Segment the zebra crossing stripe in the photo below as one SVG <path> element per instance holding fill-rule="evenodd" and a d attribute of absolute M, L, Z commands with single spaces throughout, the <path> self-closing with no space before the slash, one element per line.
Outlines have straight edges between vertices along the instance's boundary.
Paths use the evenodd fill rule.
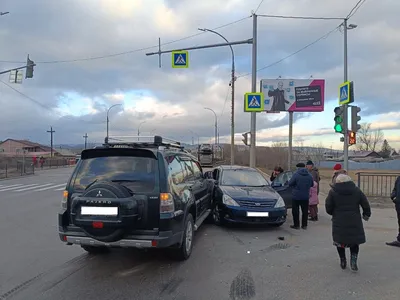
<path fill-rule="evenodd" d="M 60 184 L 49 186 L 51 187 L 46 187 L 35 190 L 36 191 L 43 191 L 48 190 L 53 188 L 57 188 L 63 186 L 63 188 L 59 189 L 55 189 L 56 191 L 60 190 L 64 190 L 66 185 L 66 183 L 62 183 L 64 184 Z"/>
<path fill-rule="evenodd" d="M 33 186 L 31 187 L 27 187 L 20 189 L 14 190 L 14 192 L 19 192 L 31 190 L 38 188 L 38 186 Z M 53 184 L 54 183 L 51 183 L 47 184 L 41 185 L 42 187 L 44 186 L 48 186 Z"/>
<path fill-rule="evenodd" d="M 9 186 L 6 188 L 0 189 L 0 192 L 14 190 L 19 189 L 23 186 L 22 184 L 18 184 L 13 186 Z M 31 184 L 29 185 L 24 185 L 25 188 L 27 187 L 36 186 L 39 184 Z"/>
<path fill-rule="evenodd" d="M 65 187 L 61 187 L 63 188 L 55 189 L 55 191 L 61 191 L 65 190 Z"/>

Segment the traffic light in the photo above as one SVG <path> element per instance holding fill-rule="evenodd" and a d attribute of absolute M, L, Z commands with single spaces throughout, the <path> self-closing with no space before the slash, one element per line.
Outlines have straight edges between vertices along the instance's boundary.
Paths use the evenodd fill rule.
<path fill-rule="evenodd" d="M 243 143 L 248 146 L 249 146 L 248 140 L 248 136 L 249 132 L 245 132 L 247 133 L 244 133 L 241 135 L 245 138 L 241 140 L 244 142 Z"/>
<path fill-rule="evenodd" d="M 361 108 L 356 106 L 351 106 L 351 128 L 353 132 L 357 132 L 361 127 L 358 123 L 361 119 L 361 118 L 358 114 L 361 110 Z"/>
<path fill-rule="evenodd" d="M 356 144 L 356 133 L 353 131 L 349 131 L 349 145 L 353 145 Z"/>
<path fill-rule="evenodd" d="M 33 61 L 29 59 L 29 54 L 27 58 L 27 62 L 26 73 L 25 78 L 33 78 L 33 73 L 35 64 L 34 61 Z"/>
<path fill-rule="evenodd" d="M 344 127 L 344 115 L 343 117 L 344 110 L 343 108 L 339 106 L 340 107 L 335 107 L 334 111 L 335 115 L 334 120 L 335 122 L 334 129 L 336 133 L 343 133 Z"/>

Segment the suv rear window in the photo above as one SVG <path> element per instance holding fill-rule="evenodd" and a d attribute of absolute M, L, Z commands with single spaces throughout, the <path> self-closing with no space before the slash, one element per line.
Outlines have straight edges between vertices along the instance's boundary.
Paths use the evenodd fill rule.
<path fill-rule="evenodd" d="M 158 166 L 156 158 L 131 156 L 107 156 L 105 157 L 97 157 L 85 159 L 82 160 L 78 168 L 76 177 L 74 181 L 73 188 L 75 190 L 84 190 L 90 184 L 96 180 L 99 181 L 115 181 L 123 184 L 134 192 L 151 192 L 156 188 L 157 182 Z"/>

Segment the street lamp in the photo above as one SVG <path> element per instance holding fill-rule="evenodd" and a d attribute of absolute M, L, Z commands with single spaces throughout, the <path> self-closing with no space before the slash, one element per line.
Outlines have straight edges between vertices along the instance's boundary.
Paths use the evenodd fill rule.
<path fill-rule="evenodd" d="M 123 104 L 115 104 L 108 108 L 107 113 L 107 127 L 106 132 L 107 130 L 106 135 L 106 142 L 108 142 L 109 136 L 109 113 L 112 108 L 117 106 L 121 106 Z"/>
<path fill-rule="evenodd" d="M 234 111 L 235 103 L 235 82 L 236 78 L 235 73 L 235 57 L 233 48 L 230 44 L 229 46 L 231 50 L 232 58 L 231 80 L 229 85 L 231 86 L 231 165 L 235 164 L 234 163 L 234 152 L 235 147 L 234 145 L 235 141 L 234 116 L 235 109 Z M 200 31 L 213 33 L 219 36 L 223 39 L 228 43 L 230 42 L 224 37 L 224 36 L 219 33 L 215 31 L 210 29 L 204 28 L 203 29 L 199 28 Z"/>
<path fill-rule="evenodd" d="M 146 121 L 144 121 L 139 124 L 137 132 L 138 136 L 138 140 L 139 140 L 140 132 L 140 128 L 142 124 L 146 123 Z"/>
<path fill-rule="evenodd" d="M 347 18 L 343 21 L 344 45 L 344 82 L 348 82 L 348 47 L 347 30 L 351 30 L 357 28 L 357 24 L 347 24 L 348 19 Z M 344 133 L 344 156 L 343 154 L 344 169 L 348 170 L 348 152 L 349 138 L 347 133 L 348 131 L 348 105 L 344 103 L 344 129 L 343 127 Z"/>
<path fill-rule="evenodd" d="M 218 132 L 218 127 L 217 116 L 214 110 L 210 108 L 205 107 L 204 109 L 209 110 L 212 112 L 213 112 L 213 113 L 215 117 L 215 146 L 217 146 L 217 134 L 218 136 L 217 130 Z"/>

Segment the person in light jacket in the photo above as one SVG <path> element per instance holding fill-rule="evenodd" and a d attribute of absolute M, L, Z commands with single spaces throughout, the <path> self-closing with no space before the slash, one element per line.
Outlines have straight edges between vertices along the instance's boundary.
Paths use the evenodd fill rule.
<path fill-rule="evenodd" d="M 314 185 L 310 188 L 309 203 L 310 221 L 318 221 L 318 208 L 319 200 L 317 191 L 318 185 L 319 184 L 315 181 L 314 180 Z"/>
<path fill-rule="evenodd" d="M 347 264 L 345 248 L 350 248 L 351 257 L 350 266 L 353 271 L 358 271 L 357 260 L 359 252 L 359 245 L 364 244 L 366 240 L 362 219 L 368 221 L 371 215 L 371 209 L 368 201 L 364 193 L 357 187 L 349 176 L 344 174 L 338 174 L 336 181 L 329 192 L 325 202 L 326 212 L 332 216 L 332 230 L 333 244 L 337 247 L 337 251 L 339 255 L 341 268 L 345 269 Z M 360 212 L 360 205 L 362 209 L 362 215 Z"/>

